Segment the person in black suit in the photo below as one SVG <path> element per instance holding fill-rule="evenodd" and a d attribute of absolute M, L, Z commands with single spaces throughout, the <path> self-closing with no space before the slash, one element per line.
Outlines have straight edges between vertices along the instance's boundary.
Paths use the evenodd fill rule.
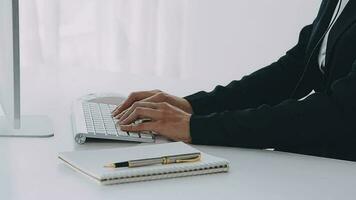
<path fill-rule="evenodd" d="M 276 150 L 356 161 L 356 0 L 323 0 L 317 16 L 312 24 L 306 26 L 301 30 L 298 43 L 277 61 L 237 81 L 233 81 L 225 87 L 219 85 L 211 92 L 201 92 L 182 98 L 176 97 L 157 90 L 132 93 L 127 100 L 113 111 L 113 115 L 119 119 L 121 129 L 128 131 L 153 131 L 170 139 L 183 141 L 194 144 L 219 145 L 261 149 L 268 148 L 275 148 Z M 131 124 L 138 118 L 151 118 L 150 122 L 139 124 Z"/>

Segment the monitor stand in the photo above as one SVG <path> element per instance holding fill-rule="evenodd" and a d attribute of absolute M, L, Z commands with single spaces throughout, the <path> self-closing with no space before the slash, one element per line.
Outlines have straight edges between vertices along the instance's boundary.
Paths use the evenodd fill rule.
<path fill-rule="evenodd" d="M 21 123 L 20 128 L 14 128 L 14 124 L 9 122 L 9 120 L 7 120 L 5 116 L 0 116 L 0 137 L 50 137 L 54 136 L 54 132 L 52 126 L 51 120 L 46 116 L 32 116 L 28 115 L 28 116 L 24 115 L 26 116 L 21 116 Z"/>

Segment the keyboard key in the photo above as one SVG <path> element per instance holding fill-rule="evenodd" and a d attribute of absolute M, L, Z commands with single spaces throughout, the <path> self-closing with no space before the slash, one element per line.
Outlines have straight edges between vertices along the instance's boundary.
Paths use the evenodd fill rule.
<path fill-rule="evenodd" d="M 120 131 L 122 130 L 117 130 L 119 136 L 130 136 L 126 133 L 128 132 Z"/>
<path fill-rule="evenodd" d="M 95 130 L 95 133 L 99 135 L 102 134 L 102 135 L 106 135 L 107 134 L 105 130 Z"/>
<path fill-rule="evenodd" d="M 88 127 L 87 125 L 87 132 L 90 133 L 94 133 L 95 135 L 95 131 L 93 127 Z"/>
<path fill-rule="evenodd" d="M 133 132 L 129 132 L 129 136 L 137 138 L 140 138 L 140 135 L 137 133 Z"/>
<path fill-rule="evenodd" d="M 141 138 L 148 139 L 152 139 L 152 135 L 150 134 L 144 133 L 140 133 Z"/>
<path fill-rule="evenodd" d="M 108 131 L 107 129 L 107 134 L 110 135 L 118 136 L 118 134 L 116 130 L 110 129 Z"/>
<path fill-rule="evenodd" d="M 106 129 L 112 128 L 110 129 L 116 129 L 116 128 L 115 124 L 111 123 L 104 123 Z"/>

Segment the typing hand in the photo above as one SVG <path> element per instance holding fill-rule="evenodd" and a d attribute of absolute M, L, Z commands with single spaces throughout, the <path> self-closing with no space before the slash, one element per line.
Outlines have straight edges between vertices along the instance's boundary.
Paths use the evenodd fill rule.
<path fill-rule="evenodd" d="M 137 107 L 136 103 L 145 102 L 159 103 L 164 102 L 168 103 L 186 112 L 191 114 L 192 110 L 191 106 L 189 102 L 183 98 L 177 97 L 163 92 L 159 90 L 153 90 L 151 91 L 147 91 L 135 92 L 131 93 L 127 99 L 112 112 L 112 116 L 118 119 L 119 119 L 130 109 Z"/>
<path fill-rule="evenodd" d="M 120 119 L 119 123 L 121 130 L 131 132 L 152 131 L 157 134 L 161 135 L 169 139 L 176 141 L 183 141 L 189 143 L 191 142 L 190 131 L 190 120 L 191 114 L 184 111 L 165 102 L 161 103 L 144 102 L 137 102 L 134 106 L 130 107 Z M 139 119 L 149 119 L 152 121 L 137 124 L 132 123 Z"/>

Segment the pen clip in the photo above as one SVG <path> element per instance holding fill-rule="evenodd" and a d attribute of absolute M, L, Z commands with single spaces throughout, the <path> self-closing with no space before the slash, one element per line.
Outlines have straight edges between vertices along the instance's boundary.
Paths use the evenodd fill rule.
<path fill-rule="evenodd" d="M 178 159 L 177 158 L 176 163 L 182 163 L 195 162 L 200 161 L 201 157 L 200 153 L 196 158 L 188 159 Z"/>

